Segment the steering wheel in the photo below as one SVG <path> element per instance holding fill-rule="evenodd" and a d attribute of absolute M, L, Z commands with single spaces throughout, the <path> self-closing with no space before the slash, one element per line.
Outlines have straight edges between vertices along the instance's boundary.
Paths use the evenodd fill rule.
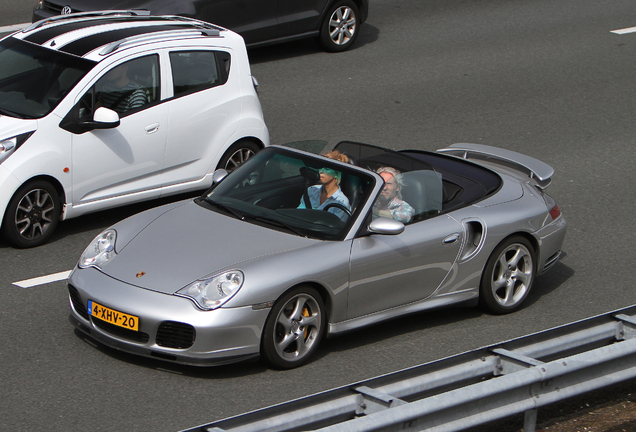
<path fill-rule="evenodd" d="M 350 218 L 352 215 L 351 211 L 346 207 L 343 205 L 339 203 L 329 203 L 322 209 L 326 212 L 329 208 L 334 207 L 343 210 Z"/>

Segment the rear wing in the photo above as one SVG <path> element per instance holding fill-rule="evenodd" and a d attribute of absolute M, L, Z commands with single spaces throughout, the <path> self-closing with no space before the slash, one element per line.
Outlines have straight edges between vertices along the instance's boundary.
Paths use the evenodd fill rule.
<path fill-rule="evenodd" d="M 523 173 L 533 180 L 540 189 L 546 189 L 551 183 L 551 179 L 554 173 L 554 169 L 549 165 L 537 159 L 512 151 L 496 147 L 478 144 L 464 143 L 457 143 L 442 149 L 438 149 L 437 152 L 457 157 L 468 160 L 470 159 L 488 162 L 507 167 Z"/>

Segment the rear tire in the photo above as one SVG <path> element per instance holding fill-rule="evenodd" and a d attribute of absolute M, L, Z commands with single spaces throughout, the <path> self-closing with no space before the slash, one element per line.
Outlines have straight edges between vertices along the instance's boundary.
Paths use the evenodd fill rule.
<path fill-rule="evenodd" d="M 358 8 L 354 2 L 350 0 L 342 0 L 334 3 L 326 14 L 320 29 L 320 33 L 318 39 L 320 44 L 325 51 L 332 52 L 341 52 L 350 48 L 358 37 L 360 25 L 359 18 L 360 16 Z"/>
<path fill-rule="evenodd" d="M 480 289 L 480 303 L 487 311 L 497 314 L 505 314 L 510 313 L 518 309 L 529 293 L 535 278 L 536 269 L 533 248 L 529 241 L 521 236 L 512 236 L 497 246 L 491 255 L 482 274 Z"/>
<path fill-rule="evenodd" d="M 261 149 L 258 145 L 251 141 L 243 139 L 236 142 L 227 150 L 217 165 L 217 169 L 224 169 L 229 172 L 233 171 L 235 169 L 241 164 L 256 154 Z"/>
<path fill-rule="evenodd" d="M 61 205 L 57 191 L 51 184 L 45 181 L 40 180 L 27 183 L 18 189 L 7 206 L 2 223 L 2 236 L 12 245 L 18 248 L 28 248 L 38 246 L 44 243 L 49 239 L 56 227 L 61 215 Z"/>

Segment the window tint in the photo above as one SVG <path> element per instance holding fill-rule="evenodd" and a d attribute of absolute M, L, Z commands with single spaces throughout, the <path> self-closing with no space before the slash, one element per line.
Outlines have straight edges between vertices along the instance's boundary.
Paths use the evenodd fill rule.
<path fill-rule="evenodd" d="M 240 219 L 244 222 L 259 224 L 304 236 L 326 240 L 341 240 L 359 216 L 375 184 L 373 177 L 368 174 L 325 158 L 320 158 L 290 151 L 286 149 L 269 147 L 261 151 L 242 164 L 220 183 L 216 184 L 204 197 L 201 204 L 211 209 Z M 337 179 L 337 190 L 329 201 L 315 202 L 315 192 L 321 193 L 321 172 Z"/>
<path fill-rule="evenodd" d="M 0 109 L 4 115 L 28 118 L 39 118 L 49 113 L 96 63 L 34 45 L 10 37 L 0 41 Z"/>
<path fill-rule="evenodd" d="M 130 111 L 136 110 L 158 100 L 160 96 L 158 55 L 151 55 L 129 61 L 113 68 L 104 74 L 93 87 L 82 99 L 80 111 L 80 118 L 92 116 L 94 108 L 103 107 L 109 108 L 117 112 L 121 117 Z"/>
<path fill-rule="evenodd" d="M 170 59 L 173 78 L 174 97 L 200 90 L 224 84 L 227 80 L 230 64 L 230 56 L 227 52 L 204 51 L 181 51 L 179 52 L 170 52 Z"/>
<path fill-rule="evenodd" d="M 268 161 L 256 171 L 252 172 L 250 175 L 251 182 L 252 184 L 296 176 L 299 174 L 300 168 L 304 166 L 303 162 L 296 158 L 289 157 L 285 155 L 276 155 Z"/>

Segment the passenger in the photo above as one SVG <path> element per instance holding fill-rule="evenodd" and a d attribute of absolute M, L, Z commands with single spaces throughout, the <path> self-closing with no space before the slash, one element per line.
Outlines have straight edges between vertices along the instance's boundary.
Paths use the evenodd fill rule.
<path fill-rule="evenodd" d="M 401 191 L 401 174 L 398 170 L 391 167 L 381 167 L 375 171 L 384 179 L 384 184 L 383 188 L 374 204 L 373 210 L 374 216 L 389 217 L 406 224 L 411 221 L 415 212 L 413 208 L 406 202 L 402 200 Z"/>
<path fill-rule="evenodd" d="M 341 173 L 331 168 L 321 168 L 319 171 L 319 184 L 308 187 L 307 192 L 312 209 L 322 210 L 330 204 L 340 204 L 348 210 L 351 208 L 349 201 L 345 194 L 340 190 Z M 324 155 L 324 156 L 347 163 L 350 161 L 347 156 L 337 151 L 333 151 Z M 344 211 L 336 206 L 331 206 L 327 211 L 334 214 L 344 221 L 346 221 L 347 215 Z M 304 198 L 303 197 L 298 208 L 302 209 L 306 208 Z"/>
<path fill-rule="evenodd" d="M 351 163 L 351 162 L 348 156 L 343 153 L 342 153 L 337 150 L 332 150 L 332 151 L 325 154 L 323 156 L 342 162 L 347 163 Z"/>

